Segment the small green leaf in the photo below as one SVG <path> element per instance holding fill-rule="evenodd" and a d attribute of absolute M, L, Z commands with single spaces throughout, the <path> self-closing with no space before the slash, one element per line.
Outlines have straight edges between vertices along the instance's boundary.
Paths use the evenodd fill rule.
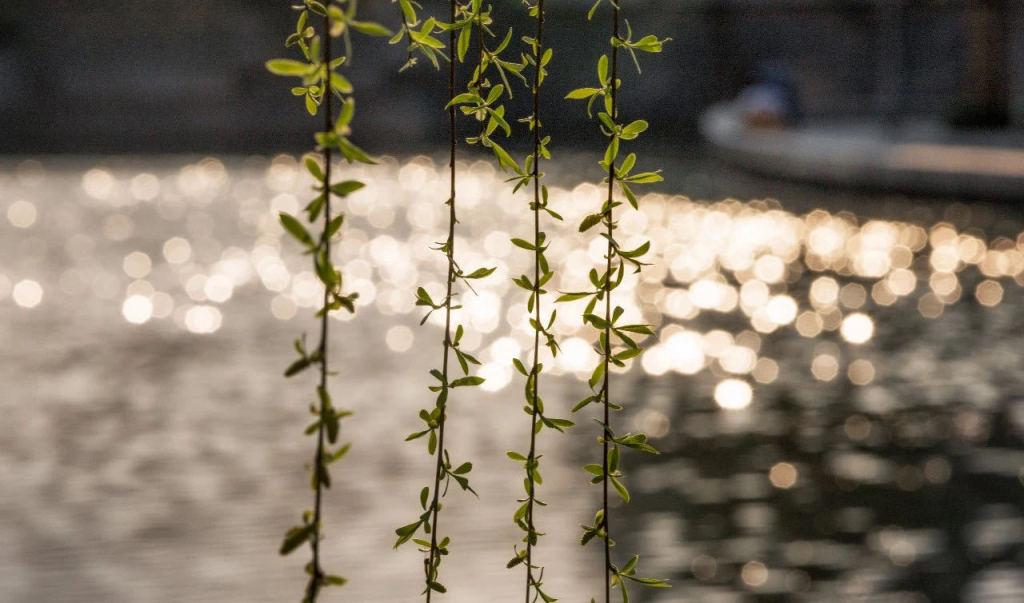
<path fill-rule="evenodd" d="M 268 71 L 276 75 L 287 76 L 303 76 L 310 75 L 316 68 L 317 66 L 294 60 L 288 59 L 273 59 L 266 62 L 266 67 Z"/>
<path fill-rule="evenodd" d="M 578 300 L 583 299 L 593 294 L 592 293 L 586 292 L 572 292 L 568 293 L 565 293 L 556 299 L 556 303 L 569 302 Z"/>
<path fill-rule="evenodd" d="M 602 221 L 604 216 L 601 214 L 590 214 L 584 218 L 579 227 L 579 232 L 585 232 Z"/>
<path fill-rule="evenodd" d="M 303 371 L 311 365 L 310 359 L 304 357 L 295 361 L 288 367 L 284 373 L 285 377 L 291 377 Z"/>
<path fill-rule="evenodd" d="M 387 37 L 392 35 L 392 32 L 384 26 L 374 22 L 356 21 L 349 21 L 349 26 L 362 34 L 377 37 Z"/>
<path fill-rule="evenodd" d="M 307 541 L 313 533 L 315 527 L 311 524 L 290 529 L 286 535 L 279 550 L 280 555 L 287 555 Z"/>
<path fill-rule="evenodd" d="M 365 184 L 359 181 L 351 180 L 334 183 L 330 188 L 331 192 L 337 196 L 344 197 L 352 193 L 365 187 Z"/>
<path fill-rule="evenodd" d="M 298 242 L 303 244 L 307 247 L 312 247 L 315 245 L 312 238 L 304 225 L 292 216 L 283 212 L 278 214 L 281 220 L 281 223 L 285 228 Z"/>
<path fill-rule="evenodd" d="M 307 170 L 316 180 L 321 181 L 324 179 L 324 174 L 319 163 L 311 156 L 306 156 L 304 159 L 304 164 Z"/>
<path fill-rule="evenodd" d="M 477 386 L 484 383 L 485 379 L 481 377 L 475 376 L 467 376 L 455 380 L 451 382 L 450 387 Z"/>
<path fill-rule="evenodd" d="M 579 100 L 588 99 L 602 92 L 602 89 L 598 88 L 579 88 L 568 93 L 565 98 L 569 100 Z"/>
<path fill-rule="evenodd" d="M 477 279 L 484 278 L 490 275 L 495 272 L 496 268 L 492 267 L 490 268 L 480 268 L 467 275 L 464 276 L 464 278 L 471 279 Z"/>
<path fill-rule="evenodd" d="M 625 503 L 630 503 L 630 495 L 628 491 L 624 485 L 615 477 L 609 476 L 609 478 L 614 488 L 618 493 Z"/>
<path fill-rule="evenodd" d="M 632 140 L 638 137 L 642 133 L 648 129 L 649 125 L 647 121 L 643 120 L 636 120 L 623 127 L 620 137 L 625 140 Z"/>

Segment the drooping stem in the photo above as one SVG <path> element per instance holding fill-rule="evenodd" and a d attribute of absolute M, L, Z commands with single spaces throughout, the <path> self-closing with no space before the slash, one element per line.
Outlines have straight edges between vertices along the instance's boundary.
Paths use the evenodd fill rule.
<path fill-rule="evenodd" d="M 322 470 L 324 455 L 325 425 L 324 417 L 325 396 L 320 395 L 318 413 L 320 419 L 317 437 L 317 445 L 313 470 L 315 490 L 315 500 L 313 516 L 313 532 L 310 538 L 312 552 L 311 573 L 307 588 L 306 600 L 310 603 L 316 602 L 324 575 L 320 560 L 320 550 L 323 482 L 322 484 Z M 326 392 L 328 371 L 328 347 L 329 325 L 328 308 L 330 304 L 331 289 L 325 286 L 319 347 L 319 389 Z M 325 196 L 324 209 L 324 228 L 325 234 L 331 221 L 331 194 L 330 190 L 331 176 L 332 152 L 330 145 L 323 145 L 324 165 L 322 187 Z M 324 14 L 324 32 L 322 48 L 322 63 L 329 66 L 333 58 L 332 54 L 329 16 Z M 333 131 L 332 98 L 329 82 L 325 81 L 326 91 L 323 96 L 324 114 L 324 132 Z M 326 257 L 330 259 L 331 249 L 330 236 L 325 236 L 323 243 Z"/>
<path fill-rule="evenodd" d="M 609 0 L 612 7 L 611 53 L 601 55 L 597 65 L 599 87 L 579 88 L 570 92 L 565 98 L 586 101 L 589 116 L 595 101 L 601 100 L 604 110 L 599 113 L 602 133 L 609 141 L 600 164 L 606 172 L 607 196 L 599 213 L 586 216 L 580 224 L 580 233 L 600 224 L 604 226 L 601 235 L 607 242 L 603 276 L 591 270 L 592 291 L 563 293 L 558 302 L 590 298 L 583 315 L 584 322 L 599 330 L 599 360 L 588 382 L 592 394 L 576 404 L 574 412 L 594 402 L 602 405 L 601 465 L 591 464 L 584 468 L 602 488 L 602 502 L 592 526 L 585 526 L 581 544 L 585 545 L 597 537 L 603 541 L 605 558 L 604 603 L 610 603 L 612 584 L 621 589 L 623 601 L 629 600 L 627 583 L 636 583 L 651 588 L 669 588 L 667 580 L 637 576 L 639 556 L 634 554 L 621 568 L 612 563 L 611 550 L 614 546 L 610 524 L 609 491 L 611 485 L 626 504 L 631 499 L 620 472 L 620 446 L 651 454 L 658 454 L 644 433 L 629 433 L 616 438 L 611 423 L 611 410 L 622 410 L 620 405 L 611 401 L 611 367 L 628 368 L 626 361 L 641 356 L 644 350 L 632 335 L 655 336 L 651 324 L 616 324 L 625 312 L 624 308 L 612 305 L 612 293 L 622 283 L 627 263 L 639 273 L 645 264 L 641 259 L 651 249 L 649 240 L 632 250 L 622 248 L 614 238 L 616 230 L 615 208 L 622 204 L 615 197 L 616 186 L 634 210 L 639 210 L 639 202 L 633 186 L 663 181 L 659 171 L 633 172 L 637 160 L 636 153 L 630 153 L 617 165 L 621 141 L 632 141 L 648 129 L 649 123 L 642 119 L 620 124 L 618 113 L 618 57 L 620 47 L 628 51 L 639 69 L 636 53 L 660 53 L 667 40 L 651 35 L 635 40 L 626 21 L 627 36 L 623 38 L 620 27 L 621 0 Z M 603 301 L 603 318 L 594 313 L 598 304 Z M 588 20 L 594 15 L 598 2 L 588 14 Z"/>
<path fill-rule="evenodd" d="M 537 25 L 535 45 L 535 67 L 533 87 L 533 162 L 532 167 L 533 193 L 534 243 L 534 276 L 533 280 L 534 316 L 536 323 L 534 330 L 531 402 L 532 413 L 531 417 L 530 444 L 527 463 L 528 495 L 526 519 L 528 529 L 526 547 L 526 579 L 525 602 L 530 603 L 531 589 L 534 585 L 532 555 L 535 528 L 534 523 L 535 481 L 533 475 L 533 467 L 536 461 L 536 439 L 537 431 L 539 392 L 540 341 L 541 309 L 541 267 L 542 245 L 540 226 L 541 193 L 540 182 L 541 143 L 540 94 L 543 54 L 544 0 L 538 0 L 537 11 Z"/>
<path fill-rule="evenodd" d="M 453 104 L 449 109 L 449 153 L 450 195 L 448 200 L 449 212 L 449 227 L 445 250 L 448 260 L 446 295 L 444 304 L 445 312 L 444 343 L 442 365 L 442 387 L 448 388 L 449 353 L 452 346 L 451 323 L 453 287 L 456 277 L 456 265 L 454 257 L 456 214 L 456 155 L 457 139 L 456 108 Z M 431 583 L 436 581 L 436 565 L 439 561 L 440 553 L 438 547 L 438 524 L 441 481 L 444 475 L 444 444 L 447 398 L 440 404 L 437 451 L 431 511 L 431 543 L 426 570 L 426 602 L 430 603 L 433 590 Z M 450 56 L 448 76 L 449 102 L 456 96 L 456 56 Z M 450 22 L 454 23 L 456 18 L 457 0 L 450 0 Z M 456 33 L 453 28 L 449 33 L 449 49 L 455 49 L 457 44 Z"/>
<path fill-rule="evenodd" d="M 613 159 L 608 166 L 608 185 L 607 206 L 604 218 L 608 242 L 604 285 L 605 303 L 605 326 L 603 332 L 604 371 L 601 395 L 603 406 L 603 428 L 602 446 L 603 450 L 602 465 L 603 470 L 602 497 L 604 535 L 605 572 L 605 602 L 610 603 L 612 565 L 611 558 L 611 534 L 609 516 L 609 441 L 612 436 L 610 425 L 610 369 L 612 353 L 611 341 L 612 309 L 612 267 L 614 231 L 614 217 L 613 212 L 615 175 L 615 163 Z M 613 43 L 611 54 L 610 109 L 612 121 L 617 122 L 617 66 L 618 46 Z M 612 1 L 613 29 L 613 39 L 617 41 L 619 37 L 619 4 L 625 0 Z"/>

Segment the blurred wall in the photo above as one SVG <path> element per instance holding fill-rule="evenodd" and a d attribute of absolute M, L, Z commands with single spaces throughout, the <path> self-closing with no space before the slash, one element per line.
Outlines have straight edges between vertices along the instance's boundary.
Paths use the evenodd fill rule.
<path fill-rule="evenodd" d="M 288 92 L 287 84 L 267 74 L 261 65 L 268 57 L 288 55 L 280 45 L 293 23 L 287 0 L 223 0 L 217 4 L 199 0 L 96 0 L 92 2 L 5 0 L 0 5 L 0 152 L 258 152 L 305 147 L 312 124 Z M 641 86 L 627 80 L 627 107 L 652 119 L 652 134 L 666 144 L 682 145 L 694 134 L 697 116 L 708 104 L 735 96 L 762 64 L 783 68 L 798 85 L 808 114 L 939 115 L 956 95 L 963 64 L 963 0 L 670 0 L 626 0 L 624 12 L 636 31 L 673 37 L 664 55 L 647 58 Z M 444 136 L 444 77 L 425 65 L 399 75 L 404 52 L 380 39 L 359 41 L 351 75 L 359 91 L 360 139 L 374 151 L 427 149 Z M 560 97 L 573 86 L 590 85 L 596 53 L 608 37 L 605 20 L 587 24 L 583 16 L 590 3 L 579 0 L 550 0 L 549 40 L 558 49 L 546 95 Z M 557 142 L 585 142 L 597 140 L 580 106 L 565 105 L 546 122 Z M 389 0 L 362 1 L 362 13 L 394 26 L 398 10 Z M 501 19 L 514 17 L 517 27 L 528 27 L 518 0 L 497 0 Z M 426 10 L 446 15 L 445 1 L 425 0 Z M 1011 64 L 1024 65 L 1023 45 L 1015 43 Z M 512 109 L 517 116 L 526 113 L 525 89 Z M 1024 108 L 1017 76 L 1015 107 Z M 1009 0 L 1018 17 L 1021 2 Z M 636 78 L 632 68 L 626 68 L 626 80 Z"/>

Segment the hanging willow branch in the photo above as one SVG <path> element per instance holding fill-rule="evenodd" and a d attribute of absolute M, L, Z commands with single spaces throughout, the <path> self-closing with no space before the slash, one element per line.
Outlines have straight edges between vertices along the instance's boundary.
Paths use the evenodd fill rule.
<path fill-rule="evenodd" d="M 415 542 L 427 556 L 424 562 L 425 586 L 423 593 L 429 603 L 434 592 L 444 593 L 447 589 L 439 579 L 439 570 L 443 557 L 449 554 L 450 537 L 440 537 L 438 525 L 442 502 L 453 480 L 462 489 L 476 494 L 470 485 L 468 475 L 472 469 L 472 463 L 464 462 L 456 466 L 451 460 L 445 441 L 449 395 L 453 389 L 479 386 L 485 379 L 472 374 L 471 366 L 480 364 L 476 358 L 458 347 L 465 331 L 461 324 L 454 324 L 452 311 L 460 308 L 456 300 L 455 284 L 461 282 L 468 286 L 471 280 L 483 278 L 494 272 L 494 268 L 481 268 L 465 273 L 457 262 L 455 255 L 455 235 L 457 222 L 456 185 L 457 114 L 456 65 L 466 55 L 464 50 L 449 60 L 448 79 L 449 153 L 450 192 L 446 203 L 449 211 L 448 234 L 446 240 L 433 248 L 445 255 L 447 266 L 445 298 L 435 301 L 423 287 L 418 288 L 416 305 L 429 308 L 423 322 L 436 310 L 444 313 L 444 330 L 441 367 L 429 372 L 439 382 L 428 389 L 436 395 L 433 409 L 421 409 L 419 415 L 426 429 L 408 435 L 407 441 L 427 437 L 427 451 L 436 459 L 432 485 L 425 486 L 420 493 L 420 504 L 423 512 L 416 521 L 396 529 L 396 548 L 409 540 Z M 420 52 L 434 59 L 442 57 L 445 44 L 432 35 L 434 31 L 448 31 L 448 48 L 463 48 L 460 38 L 468 37 L 475 21 L 473 16 L 480 11 L 480 2 L 475 0 L 468 5 L 450 0 L 449 23 L 441 23 L 429 17 L 417 31 L 415 25 L 421 23 L 411 0 L 399 0 L 402 11 L 403 30 L 410 38 L 409 53 Z M 462 377 L 451 378 L 449 367 L 451 355 L 455 357 L 462 372 Z M 415 537 L 421 530 L 429 539 Z M 403 35 L 396 35 L 394 41 L 402 41 Z"/>
<path fill-rule="evenodd" d="M 596 101 L 602 101 L 598 114 L 602 133 L 609 141 L 600 165 L 606 171 L 607 197 L 600 211 L 585 217 L 578 229 L 583 233 L 600 224 L 607 243 L 605 262 L 602 273 L 595 269 L 589 273 L 594 290 L 564 294 L 558 301 L 589 299 L 583 314 L 583 321 L 597 329 L 600 335 L 595 347 L 601 357 L 588 382 L 593 393 L 575 406 L 574 412 L 594 403 L 601 405 L 603 417 L 597 421 L 601 426 L 602 463 L 585 466 L 593 483 L 602 485 L 602 504 L 591 525 L 584 525 L 581 543 L 585 545 L 596 537 L 604 543 L 604 601 L 609 603 L 612 588 L 619 587 L 624 603 L 629 601 L 627 582 L 635 582 L 649 587 L 664 588 L 669 586 L 665 580 L 638 577 L 636 573 L 639 557 L 635 555 L 621 568 L 613 562 L 609 501 L 610 485 L 627 504 L 631 499 L 620 469 L 620 446 L 650 453 L 656 453 L 643 433 L 616 435 L 611 424 L 611 410 L 622 410 L 622 405 L 611 401 L 610 378 L 611 366 L 623 367 L 643 352 L 636 337 L 654 335 L 649 326 L 642 324 L 619 324 L 625 309 L 612 303 L 613 291 L 622 283 L 627 265 L 639 272 L 644 264 L 641 259 L 650 248 L 649 241 L 632 250 L 621 247 L 614 235 L 617 227 L 614 210 L 623 204 L 615 198 L 616 185 L 632 207 L 638 210 L 638 200 L 632 190 L 633 185 L 654 183 L 663 180 L 658 172 L 633 172 L 637 159 L 636 153 L 630 153 L 619 163 L 621 141 L 635 141 L 648 127 L 648 122 L 641 120 L 624 123 L 620 121 L 618 58 L 620 49 L 628 51 L 639 69 L 636 52 L 659 53 L 666 41 L 650 35 L 634 41 L 628 23 L 626 36 L 621 35 L 620 6 L 624 0 L 610 0 L 612 22 L 611 52 L 601 56 L 597 66 L 598 87 L 576 89 L 567 95 L 568 99 L 587 100 L 587 111 L 589 116 Z M 593 17 L 602 2 L 597 0 L 588 13 L 588 20 Z M 598 304 L 603 304 L 603 316 L 597 314 Z"/>
<path fill-rule="evenodd" d="M 362 188 L 364 183 L 353 180 L 332 183 L 332 159 L 335 151 L 349 162 L 373 163 L 369 156 L 348 140 L 355 107 L 352 84 L 337 71 L 347 60 L 349 53 L 339 56 L 332 54 L 332 38 L 344 36 L 349 49 L 348 32 L 353 29 L 369 35 L 391 35 L 387 29 L 374 23 L 356 21 L 355 2 L 340 0 L 335 4 L 307 0 L 296 8 L 298 12 L 295 31 L 286 41 L 286 47 L 297 46 L 305 60 L 274 59 L 267 62 L 267 69 L 274 74 L 301 78 L 301 85 L 292 88 L 293 95 L 303 98 L 306 110 L 311 116 L 323 112 L 323 130 L 315 134 L 320 160 L 313 153 L 304 158 L 304 165 L 316 182 L 313 188 L 317 194 L 304 209 L 308 223 L 314 225 L 321 219 L 322 231 L 315 238 L 298 218 L 282 212 L 279 217 L 284 229 L 299 242 L 313 259 L 313 267 L 324 288 L 323 303 L 317 314 L 320 320 L 320 341 L 314 350 L 307 350 L 304 336 L 294 342 L 298 357 L 284 373 L 289 378 L 313 367 L 318 369 L 317 402 L 309 406 L 315 421 L 306 429 L 306 434 L 315 434 L 317 440 L 311 476 L 311 487 L 314 492 L 314 507 L 302 513 L 302 523 L 287 531 L 279 552 L 286 556 L 308 541 L 312 559 L 306 567 L 308 579 L 303 602 L 314 603 L 322 587 L 345 584 L 346 578 L 324 572 L 321 560 L 323 490 L 331 486 L 330 465 L 343 457 L 349 449 L 350 443 L 331 449 L 337 444 L 341 419 L 352 413 L 334 406 L 328 388 L 329 314 L 342 308 L 353 313 L 357 293 L 343 294 L 342 274 L 331 262 L 331 244 L 343 225 L 343 215 L 332 216 L 332 197 L 344 197 Z M 320 34 L 309 21 L 317 17 L 323 18 Z M 342 108 L 336 121 L 332 109 L 336 98 Z"/>
<path fill-rule="evenodd" d="M 515 523 L 523 532 L 524 549 L 514 548 L 515 556 L 506 564 L 510 568 L 523 564 L 526 569 L 524 600 L 528 603 L 541 599 L 547 603 L 557 600 L 542 589 L 544 568 L 534 563 L 533 550 L 542 534 L 535 526 L 535 508 L 546 504 L 537 497 L 537 488 L 542 482 L 536 436 L 546 427 L 560 432 L 573 425 L 572 421 L 546 416 L 540 392 L 540 377 L 544 367 L 540 360 L 541 339 L 554 357 L 560 349 L 551 329 L 556 317 L 555 311 L 544 317 L 542 303 L 546 285 L 555 275 L 545 255 L 547 248 L 545 233 L 541 229 L 541 212 L 559 221 L 562 217 L 548 206 L 548 188 L 540 182 L 543 176 L 540 170 L 541 160 L 551 158 L 548 148 L 550 137 L 541 134 L 541 89 L 554 51 L 543 44 L 544 22 L 544 0 L 537 0 L 528 6 L 529 13 L 536 21 L 535 37 L 523 37 L 529 48 L 523 59 L 524 64 L 534 67 L 531 87 L 533 113 L 520 121 L 527 124 L 532 134 L 533 150 L 524 161 L 521 170 L 517 165 L 516 190 L 532 185 L 532 199 L 529 205 L 533 220 L 533 240 L 513 239 L 513 244 L 529 251 L 532 257 L 533 275 L 521 275 L 513 281 L 528 293 L 527 311 L 531 313 L 530 323 L 534 331 L 532 363 L 529 369 L 517 358 L 513 360 L 514 368 L 526 378 L 524 411 L 530 418 L 529 448 L 526 454 L 509 450 L 507 457 L 521 464 L 525 472 L 524 485 L 526 497 L 522 499 L 513 517 Z"/>

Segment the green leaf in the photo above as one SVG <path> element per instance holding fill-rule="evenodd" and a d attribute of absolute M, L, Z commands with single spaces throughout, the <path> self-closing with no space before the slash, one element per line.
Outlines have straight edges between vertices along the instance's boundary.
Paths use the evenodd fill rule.
<path fill-rule="evenodd" d="M 455 380 L 451 382 L 450 387 L 455 388 L 455 387 L 470 386 L 477 386 L 484 383 L 485 379 L 481 377 L 475 376 L 467 376 Z"/>
<path fill-rule="evenodd" d="M 629 153 L 623 161 L 618 170 L 620 178 L 626 177 L 631 171 L 635 165 L 638 156 L 634 153 Z"/>
<path fill-rule="evenodd" d="M 421 45 L 438 50 L 445 48 L 444 43 L 434 38 L 429 34 L 413 30 L 409 30 L 409 34 L 413 41 Z"/>
<path fill-rule="evenodd" d="M 339 73 L 331 73 L 329 77 L 331 89 L 341 94 L 350 94 L 353 92 L 354 88 L 349 80 Z"/>
<path fill-rule="evenodd" d="M 393 548 L 397 548 L 402 544 L 410 540 L 423 523 L 423 520 L 422 520 L 400 527 L 395 530 L 395 534 L 399 537 Z"/>
<path fill-rule="evenodd" d="M 634 259 L 640 257 L 644 255 L 649 251 L 650 247 L 650 243 L 649 241 L 642 244 L 634 250 L 619 250 L 619 255 L 628 258 Z"/>
<path fill-rule="evenodd" d="M 556 303 L 569 302 L 578 300 L 583 299 L 593 294 L 592 293 L 586 292 L 572 292 L 568 293 L 564 293 L 556 299 Z"/>
<path fill-rule="evenodd" d="M 568 93 L 565 98 L 569 100 L 583 100 L 588 99 L 602 92 L 602 89 L 598 88 L 579 88 Z"/>
<path fill-rule="evenodd" d="M 497 268 L 492 267 L 490 268 L 480 268 L 467 275 L 464 276 L 464 278 L 471 279 L 477 279 L 484 278 L 492 274 Z"/>
<path fill-rule="evenodd" d="M 266 62 L 265 65 L 268 71 L 276 75 L 285 76 L 304 76 L 312 74 L 315 70 L 317 66 L 306 63 L 290 59 L 273 59 Z"/>
<path fill-rule="evenodd" d="M 573 421 L 565 419 L 554 418 L 550 418 L 546 420 L 560 431 L 566 428 L 574 426 L 575 424 Z"/>
<path fill-rule="evenodd" d="M 349 163 L 356 162 L 372 165 L 377 164 L 374 160 L 360 148 L 353 144 L 345 137 L 338 138 L 339 149 L 345 158 Z"/>
<path fill-rule="evenodd" d="M 634 348 L 632 349 L 625 350 L 616 354 L 615 357 L 618 360 L 627 360 L 639 356 L 643 351 L 639 348 Z"/>
<path fill-rule="evenodd" d="M 595 368 L 588 382 L 590 387 L 594 389 L 601 380 L 604 375 L 604 363 L 599 363 Z"/>
<path fill-rule="evenodd" d="M 365 187 L 365 184 L 359 181 L 351 180 L 347 180 L 331 185 L 330 191 L 337 196 L 344 197 L 352 193 Z"/>
<path fill-rule="evenodd" d="M 660 53 L 663 48 L 663 44 L 669 40 L 668 38 L 661 40 L 653 35 L 648 35 L 631 44 L 631 47 L 644 52 L 655 53 Z"/>
<path fill-rule="evenodd" d="M 614 473 L 618 470 L 620 457 L 619 449 L 616 445 L 616 447 L 612 447 L 608 454 L 608 467 L 610 472 Z"/>
<path fill-rule="evenodd" d="M 429 584 L 429 588 L 437 592 L 444 593 L 446 592 L 446 588 L 441 584 L 435 581 L 431 581 Z"/>
<path fill-rule="evenodd" d="M 311 365 L 311 359 L 303 357 L 295 361 L 288 367 L 284 373 L 285 377 L 291 377 L 303 371 Z"/>
<path fill-rule="evenodd" d="M 283 541 L 279 550 L 279 554 L 283 555 L 287 555 L 307 541 L 313 533 L 315 527 L 311 524 L 300 527 L 294 527 L 288 531 Z"/>
<path fill-rule="evenodd" d="M 320 181 L 324 180 L 324 174 L 319 163 L 318 163 L 316 159 L 311 156 L 306 156 L 304 159 L 304 164 L 307 170 L 316 180 Z"/>
<path fill-rule="evenodd" d="M 596 396 L 588 396 L 582 400 L 577 403 L 570 411 L 574 413 L 577 412 L 591 403 L 596 402 L 599 398 Z"/>
<path fill-rule="evenodd" d="M 671 584 L 666 580 L 654 578 L 642 578 L 630 576 L 626 576 L 626 578 L 634 582 L 640 583 L 650 588 L 671 588 Z"/>
<path fill-rule="evenodd" d="M 603 214 L 590 214 L 584 218 L 579 227 L 579 232 L 585 232 L 602 221 L 603 219 Z"/>
<path fill-rule="evenodd" d="M 648 129 L 649 125 L 647 121 L 643 120 L 636 120 L 623 127 L 620 137 L 625 140 L 632 140 L 638 137 L 642 133 Z"/>
<path fill-rule="evenodd" d="M 615 477 L 609 476 L 611 482 L 614 488 L 618 493 L 625 503 L 630 503 L 630 495 L 628 491 L 624 485 Z"/>
<path fill-rule="evenodd" d="M 609 59 L 606 53 L 599 58 L 597 69 L 598 78 L 602 85 L 607 85 L 609 80 L 608 73 Z"/>
<path fill-rule="evenodd" d="M 332 219 L 327 228 L 325 232 L 325 238 L 330 238 L 334 236 L 340 229 L 343 224 L 344 220 L 344 215 L 339 215 Z"/>
<path fill-rule="evenodd" d="M 620 146 L 619 141 L 619 137 L 613 137 L 606 149 L 603 162 L 604 167 L 612 165 L 618 156 Z"/>
<path fill-rule="evenodd" d="M 645 325 L 624 325 L 626 326 L 616 327 L 617 330 L 646 335 L 653 336 L 654 334 L 652 330 L 649 326 Z"/>
<path fill-rule="evenodd" d="M 362 34 L 377 37 L 387 37 L 392 35 L 392 32 L 384 26 L 374 22 L 364 22 L 351 20 L 348 25 Z"/>
<path fill-rule="evenodd" d="M 635 184 L 649 184 L 661 182 L 663 181 L 663 177 L 657 172 L 643 172 L 625 178 L 626 181 Z"/>
<path fill-rule="evenodd" d="M 481 98 L 479 95 L 474 92 L 467 92 L 455 95 L 444 108 L 446 109 L 463 104 L 476 103 L 480 102 Z"/>
<path fill-rule="evenodd" d="M 398 0 L 403 14 L 403 21 L 410 26 L 416 25 L 418 22 L 418 18 L 411 0 Z"/>
<path fill-rule="evenodd" d="M 506 150 L 497 144 L 492 143 L 492 149 L 499 161 L 500 166 L 504 169 L 510 169 L 516 172 L 521 172 L 518 164 Z"/>
<path fill-rule="evenodd" d="M 285 229 L 296 239 L 309 247 L 315 246 L 314 241 L 304 226 L 295 218 L 287 213 L 281 212 L 279 216 L 280 221 Z"/>
<path fill-rule="evenodd" d="M 355 99 L 351 96 L 342 104 L 341 111 L 334 127 L 336 132 L 343 132 L 345 127 L 350 123 L 354 115 L 355 109 Z"/>
<path fill-rule="evenodd" d="M 459 60 L 460 62 L 464 62 L 471 41 L 472 27 L 464 27 L 460 33 L 457 42 L 457 49 Z"/>

